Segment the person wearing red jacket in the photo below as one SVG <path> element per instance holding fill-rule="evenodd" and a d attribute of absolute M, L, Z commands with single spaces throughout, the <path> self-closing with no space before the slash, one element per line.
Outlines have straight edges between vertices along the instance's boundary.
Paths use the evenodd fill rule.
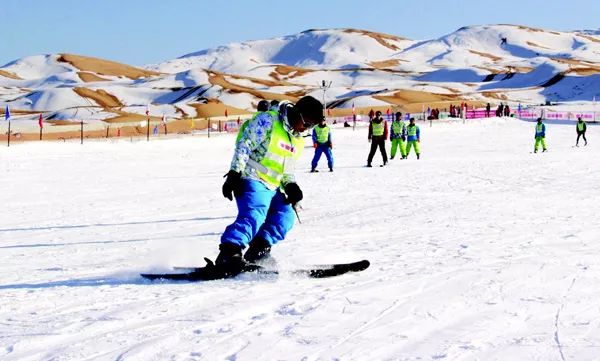
<path fill-rule="evenodd" d="M 372 167 L 372 161 L 378 146 L 381 153 L 383 160 L 383 166 L 387 164 L 388 160 L 386 151 L 385 146 L 385 142 L 388 137 L 388 128 L 387 123 L 382 117 L 381 111 L 377 111 L 374 118 L 370 121 L 369 128 L 368 139 L 371 144 L 370 152 L 368 158 L 367 167 Z"/>

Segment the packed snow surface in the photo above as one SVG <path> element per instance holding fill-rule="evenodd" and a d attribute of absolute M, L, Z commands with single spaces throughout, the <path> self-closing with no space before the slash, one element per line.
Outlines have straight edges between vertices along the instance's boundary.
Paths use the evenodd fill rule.
<path fill-rule="evenodd" d="M 304 265 L 370 259 L 372 266 L 366 271 L 328 279 L 304 279 L 284 273 L 280 277 L 244 275 L 234 279 L 201 283 L 151 282 L 139 278 L 140 272 L 203 264 L 203 257 L 216 257 L 220 233 L 236 216 L 236 206 L 221 196 L 221 185 L 233 151 L 234 135 L 131 142 L 27 143 L 0 149 L 1 186 L 0 237 L 0 360 L 583 360 L 600 359 L 599 255 L 600 206 L 595 195 L 600 174 L 600 127 L 588 126 L 589 146 L 575 148 L 575 125 L 547 124 L 548 153 L 533 154 L 534 123 L 496 118 L 467 123 L 421 124 L 422 159 L 394 160 L 384 168 L 377 154 L 374 168 L 364 168 L 369 147 L 366 128 L 334 128 L 335 173 L 327 172 L 324 158 L 318 174 L 309 173 L 312 148 L 306 148 L 296 177 L 305 194 L 300 224 L 272 251 L 283 271 Z"/>

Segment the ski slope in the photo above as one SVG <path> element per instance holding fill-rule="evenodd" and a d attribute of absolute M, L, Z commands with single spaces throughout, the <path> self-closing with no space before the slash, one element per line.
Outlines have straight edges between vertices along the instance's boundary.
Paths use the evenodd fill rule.
<path fill-rule="evenodd" d="M 138 273 L 203 263 L 202 257 L 216 257 L 220 232 L 236 217 L 235 205 L 222 197 L 220 188 L 233 151 L 234 135 L 207 138 L 193 137 L 146 142 L 28 143 L 0 149 L 0 200 L 0 360 L 528 360 L 598 360 L 600 356 L 600 310 L 598 306 L 600 205 L 595 197 L 600 177 L 600 127 L 588 126 L 588 147 L 574 148 L 575 125 L 547 124 L 549 153 L 532 155 L 534 124 L 518 120 L 493 118 L 467 123 L 421 124 L 422 159 L 394 160 L 386 167 L 364 168 L 369 147 L 366 128 L 333 129 L 335 173 L 327 173 L 324 157 L 318 174 L 309 174 L 312 148 L 306 148 L 296 177 L 305 194 L 300 223 L 273 252 L 283 270 L 314 263 L 370 259 L 369 270 L 330 279 L 303 279 L 284 274 L 278 278 L 243 275 L 236 279 L 201 283 L 154 283 L 140 279 Z M 373 165 L 382 162 L 377 154 Z"/>

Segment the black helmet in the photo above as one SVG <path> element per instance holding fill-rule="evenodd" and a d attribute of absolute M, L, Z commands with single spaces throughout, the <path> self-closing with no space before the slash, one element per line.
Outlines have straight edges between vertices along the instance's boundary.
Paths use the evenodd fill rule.
<path fill-rule="evenodd" d="M 382 115 L 382 112 L 380 111 L 376 111 L 375 115 L 378 117 Z"/>
<path fill-rule="evenodd" d="M 322 103 L 318 100 L 311 96 L 304 96 L 294 106 L 295 110 L 297 110 L 301 117 L 305 127 L 308 128 L 314 127 L 317 124 L 323 119 L 323 107 Z"/>
<path fill-rule="evenodd" d="M 401 112 L 396 112 L 395 114 L 396 118 L 401 118 L 402 114 Z"/>
<path fill-rule="evenodd" d="M 272 100 L 270 103 L 270 107 L 272 108 L 277 107 L 279 107 L 279 101 L 277 100 Z"/>
<path fill-rule="evenodd" d="M 259 101 L 258 105 L 257 106 L 257 111 L 262 112 L 268 111 L 269 109 L 269 103 L 268 101 L 263 99 L 264 100 Z"/>

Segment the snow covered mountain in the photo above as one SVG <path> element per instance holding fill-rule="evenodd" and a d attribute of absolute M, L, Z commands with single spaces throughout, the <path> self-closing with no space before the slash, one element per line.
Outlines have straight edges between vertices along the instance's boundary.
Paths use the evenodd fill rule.
<path fill-rule="evenodd" d="M 541 103 L 547 101 L 587 101 L 600 96 L 600 30 L 561 32 L 514 25 L 484 25 L 465 27 L 437 39 L 415 41 L 392 35 L 353 29 L 308 30 L 298 34 L 270 39 L 241 42 L 188 54 L 176 59 L 139 68 L 100 59 L 68 54 L 37 55 L 16 60 L 0 68 L 0 102 L 10 105 L 16 120 L 34 120 L 33 112 L 44 112 L 49 119 L 85 119 L 89 121 L 138 121 L 148 107 L 152 116 L 173 118 L 219 116 L 226 107 L 230 115 L 251 112 L 260 99 L 295 99 L 308 94 L 322 98 L 318 85 L 322 80 L 332 81 L 332 87 L 327 93 L 328 107 L 338 114 L 348 114 L 353 103 L 357 107 L 384 107 L 395 106 L 410 111 L 425 104 L 442 108 L 465 100 L 476 103 L 499 102 Z"/>

